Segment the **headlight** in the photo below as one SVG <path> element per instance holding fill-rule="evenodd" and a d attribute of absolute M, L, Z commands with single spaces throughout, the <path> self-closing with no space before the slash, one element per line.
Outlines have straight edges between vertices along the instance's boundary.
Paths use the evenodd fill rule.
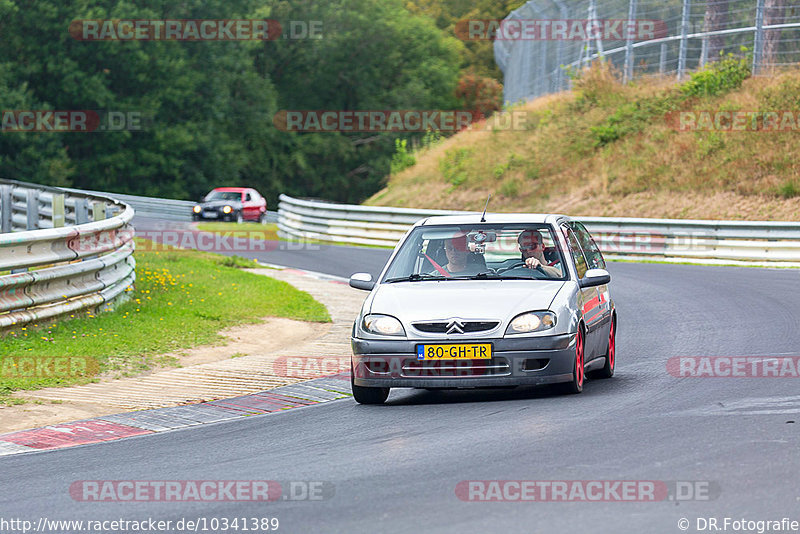
<path fill-rule="evenodd" d="M 231 213 L 232 209 L 231 206 L 227 206 L 227 205 L 222 208 L 223 213 L 227 214 Z"/>
<path fill-rule="evenodd" d="M 546 330 L 554 327 L 556 323 L 556 317 L 554 313 L 549 311 L 541 311 L 537 312 L 526 312 L 515 317 L 509 324 L 505 334 L 520 334 Z"/>
<path fill-rule="evenodd" d="M 403 327 L 399 320 L 391 316 L 376 314 L 369 314 L 364 319 L 362 323 L 363 329 L 367 332 L 380 335 L 395 336 L 405 336 L 405 332 Z"/>
<path fill-rule="evenodd" d="M 195 213 L 199 213 L 201 212 L 201 208 L 198 204 L 197 206 L 194 206 L 193 211 Z"/>

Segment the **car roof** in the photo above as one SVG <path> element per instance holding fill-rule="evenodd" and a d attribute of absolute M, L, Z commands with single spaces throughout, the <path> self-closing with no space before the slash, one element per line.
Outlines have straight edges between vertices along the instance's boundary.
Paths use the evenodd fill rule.
<path fill-rule="evenodd" d="M 522 213 L 505 214 L 503 213 L 486 213 L 483 223 L 488 224 L 512 224 L 516 223 L 545 224 L 555 224 L 561 220 L 570 220 L 568 216 L 557 214 L 544 214 Z M 477 224 L 481 223 L 481 214 L 475 214 L 465 215 L 450 215 L 430 217 L 418 222 L 417 225 L 423 226 L 440 225 Z"/>
<path fill-rule="evenodd" d="M 244 192 L 250 190 L 250 188 L 240 187 L 217 187 L 219 188 L 214 188 L 213 191 L 230 192 Z"/>

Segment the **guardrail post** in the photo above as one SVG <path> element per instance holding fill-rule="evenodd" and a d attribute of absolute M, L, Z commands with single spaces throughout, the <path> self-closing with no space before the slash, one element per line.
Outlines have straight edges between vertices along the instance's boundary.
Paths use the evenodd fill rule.
<path fill-rule="evenodd" d="M 633 41 L 633 35 L 629 33 L 626 41 L 626 45 L 624 69 L 624 81 L 627 82 L 631 80 L 633 76 L 633 60 L 634 56 Z M 630 0 L 627 25 L 636 18 L 637 0 Z"/>
<path fill-rule="evenodd" d="M 75 213 L 76 225 L 84 224 L 89 222 L 89 206 L 88 199 L 84 198 L 77 198 L 75 201 Z"/>
<path fill-rule="evenodd" d="M 687 44 L 688 39 L 689 21 L 691 6 L 691 0 L 683 0 L 681 28 L 681 36 L 679 52 L 677 79 L 680 81 L 683 77 L 686 66 Z"/>
<path fill-rule="evenodd" d="M 99 221 L 105 219 L 105 208 L 104 203 L 94 202 L 92 205 L 92 216 L 94 221 Z"/>
<path fill-rule="evenodd" d="M 65 195 L 54 193 L 52 196 L 52 220 L 53 228 L 61 227 L 65 226 Z"/>
<path fill-rule="evenodd" d="M 757 0 L 754 42 L 753 60 L 752 71 L 754 76 L 759 74 L 762 59 L 764 39 L 764 12 L 765 0 Z"/>
<path fill-rule="evenodd" d="M 39 223 L 39 190 L 29 189 L 27 192 L 27 198 L 26 213 L 27 221 L 26 225 L 28 230 L 34 230 L 38 229 Z"/>
<path fill-rule="evenodd" d="M 12 187 L 8 185 L 0 185 L 0 232 L 4 233 L 8 233 L 12 231 L 12 215 L 13 211 L 12 206 Z"/>

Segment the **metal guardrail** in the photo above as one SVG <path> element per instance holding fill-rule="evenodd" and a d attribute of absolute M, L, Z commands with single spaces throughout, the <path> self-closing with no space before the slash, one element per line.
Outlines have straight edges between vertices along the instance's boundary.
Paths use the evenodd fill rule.
<path fill-rule="evenodd" d="M 107 196 L 132 207 L 137 215 L 141 217 L 149 217 L 158 218 L 163 220 L 186 221 L 191 221 L 192 208 L 196 205 L 196 202 L 182 200 L 168 199 L 113 193 L 101 192 L 88 190 L 68 189 L 70 192 Z"/>
<path fill-rule="evenodd" d="M 601 250 L 610 258 L 658 258 L 677 261 L 686 260 L 702 263 L 739 262 L 774 264 L 780 266 L 800 266 L 800 222 L 748 221 L 717 221 L 632 218 L 576 217 L 592 232 Z M 358 206 L 297 199 L 281 194 L 278 213 L 279 236 L 287 238 L 310 239 L 365 245 L 394 246 L 411 225 L 422 218 L 439 215 L 465 214 L 477 212 Z"/>
<path fill-rule="evenodd" d="M 0 180 L 0 326 L 0 330 L 35 321 L 40 321 L 81 310 L 103 311 L 111 307 L 135 283 L 134 230 L 130 224 L 135 211 L 126 204 L 101 195 L 37 185 L 9 180 Z"/>
<path fill-rule="evenodd" d="M 169 220 L 187 222 L 192 220 L 192 209 L 198 202 L 170 199 L 113 193 L 109 193 L 85 190 L 67 189 L 74 192 L 101 195 L 113 198 L 132 207 L 138 216 L 156 218 L 163 220 Z M 267 220 L 271 223 L 276 223 L 278 219 L 278 211 L 267 211 Z"/>

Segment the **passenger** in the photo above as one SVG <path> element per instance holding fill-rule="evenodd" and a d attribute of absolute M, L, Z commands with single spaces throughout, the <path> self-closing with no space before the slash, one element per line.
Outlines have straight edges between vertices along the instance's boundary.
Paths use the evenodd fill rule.
<path fill-rule="evenodd" d="M 538 269 L 549 276 L 557 278 L 561 278 L 563 274 L 560 269 L 554 266 L 550 266 L 544 256 L 544 244 L 541 232 L 537 230 L 524 230 L 518 237 L 518 243 L 522 258 L 526 267 L 532 269 Z"/>
<path fill-rule="evenodd" d="M 477 274 L 483 270 L 473 263 L 469 261 L 471 252 L 468 247 L 466 235 L 460 235 L 445 241 L 445 250 L 447 261 L 446 265 L 441 266 L 434 264 L 435 269 L 431 274 L 448 277 L 453 275 L 460 276 L 471 276 Z"/>

